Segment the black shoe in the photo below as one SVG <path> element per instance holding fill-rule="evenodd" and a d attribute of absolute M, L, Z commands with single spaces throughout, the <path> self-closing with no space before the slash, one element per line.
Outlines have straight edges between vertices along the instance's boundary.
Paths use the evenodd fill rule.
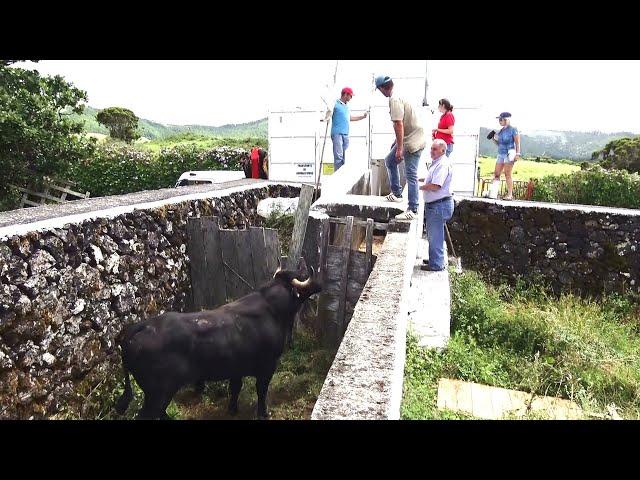
<path fill-rule="evenodd" d="M 435 268 L 430 266 L 431 265 L 422 265 L 421 268 L 421 270 L 426 271 L 442 271 L 446 270 L 446 268 L 438 269 Z"/>
<path fill-rule="evenodd" d="M 423 259 L 422 262 L 423 265 L 427 265 L 429 264 L 429 260 L 427 259 Z"/>

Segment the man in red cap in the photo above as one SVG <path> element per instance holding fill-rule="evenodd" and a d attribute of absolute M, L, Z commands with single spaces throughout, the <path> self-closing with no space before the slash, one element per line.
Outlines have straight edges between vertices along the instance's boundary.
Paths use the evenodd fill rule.
<path fill-rule="evenodd" d="M 349 87 L 344 87 L 341 92 L 341 97 L 337 100 L 333 111 L 332 120 L 331 137 L 333 144 L 334 166 L 334 172 L 338 170 L 345 162 L 345 152 L 349 144 L 349 122 L 362 120 L 367 117 L 367 111 L 363 115 L 351 116 L 347 104 L 353 98 L 353 90 Z"/>

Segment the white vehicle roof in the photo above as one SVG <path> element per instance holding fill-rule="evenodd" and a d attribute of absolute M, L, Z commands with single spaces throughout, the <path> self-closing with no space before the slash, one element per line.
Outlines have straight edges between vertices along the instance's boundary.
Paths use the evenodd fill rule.
<path fill-rule="evenodd" d="M 242 170 L 236 171 L 221 170 L 223 171 L 188 171 L 183 173 L 176 182 L 176 187 L 184 180 L 191 182 L 221 183 L 245 178 L 245 174 Z"/>

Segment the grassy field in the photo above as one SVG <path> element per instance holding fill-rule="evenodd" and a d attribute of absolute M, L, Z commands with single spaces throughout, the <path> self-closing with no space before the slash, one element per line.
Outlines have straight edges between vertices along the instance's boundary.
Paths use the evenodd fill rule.
<path fill-rule="evenodd" d="M 547 175 L 558 175 L 575 172 L 580 170 L 579 164 L 552 163 L 536 162 L 529 160 L 521 160 L 516 162 L 513 171 L 513 176 L 515 180 L 522 180 L 527 181 L 531 178 L 541 178 Z M 479 157 L 479 164 L 481 177 L 489 177 L 493 175 L 496 161 L 494 157 Z"/>
<path fill-rule="evenodd" d="M 440 353 L 420 348 L 413 337 L 408 340 L 402 415 L 403 419 L 469 418 L 456 413 L 436 410 L 438 378 L 446 377 L 573 400 L 594 418 L 605 415 L 609 406 L 614 404 L 619 415 L 627 419 L 640 419 L 640 305 L 625 297 L 612 295 L 598 302 L 566 294 L 554 299 L 540 287 L 489 286 L 473 271 L 459 275 L 452 274 L 452 335 L 447 349 Z"/>
<path fill-rule="evenodd" d="M 177 146 L 191 146 L 203 149 L 214 148 L 224 146 L 231 147 L 250 148 L 256 145 L 266 148 L 267 144 L 266 139 L 254 138 L 226 138 L 184 133 L 161 139 L 152 140 L 136 146 L 142 150 L 157 152 L 164 148 L 169 148 Z"/>

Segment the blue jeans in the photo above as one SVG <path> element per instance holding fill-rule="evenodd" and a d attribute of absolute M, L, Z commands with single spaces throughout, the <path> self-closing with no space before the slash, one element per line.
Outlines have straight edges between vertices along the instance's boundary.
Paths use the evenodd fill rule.
<path fill-rule="evenodd" d="M 447 147 L 445 153 L 446 156 L 449 157 L 453 150 L 453 143 L 449 143 L 451 144 L 447 144 Z"/>
<path fill-rule="evenodd" d="M 345 152 L 348 147 L 349 143 L 349 136 L 341 134 L 331 134 L 331 137 L 333 145 L 334 167 L 334 172 L 344 165 L 345 161 Z"/>
<path fill-rule="evenodd" d="M 405 150 L 404 155 L 405 174 L 408 187 L 408 208 L 416 214 L 418 209 L 418 180 L 417 173 L 420 158 L 423 148 L 415 152 L 410 153 Z M 391 189 L 393 194 L 397 197 L 401 197 L 402 193 L 402 188 L 400 184 L 398 165 L 396 161 L 396 147 L 395 144 L 385 159 L 385 164 L 388 172 Z"/>
<path fill-rule="evenodd" d="M 429 244 L 429 266 L 433 269 L 441 270 L 445 268 L 444 252 L 445 230 L 444 232 L 445 223 L 452 217 L 454 209 L 454 202 L 452 197 L 448 199 L 434 204 L 425 204 L 425 214 L 427 225 L 427 236 Z"/>

